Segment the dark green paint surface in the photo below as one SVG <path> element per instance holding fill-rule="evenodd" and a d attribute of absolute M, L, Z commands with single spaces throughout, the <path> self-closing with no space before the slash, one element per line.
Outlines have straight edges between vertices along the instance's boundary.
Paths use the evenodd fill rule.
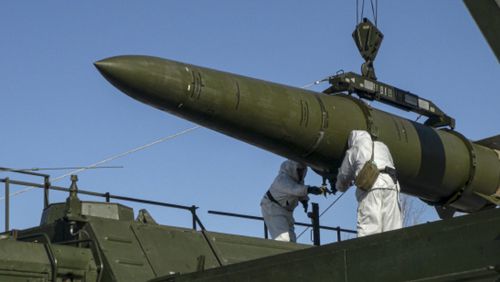
<path fill-rule="evenodd" d="M 436 222 L 366 237 L 265 258 L 205 271 L 173 277 L 169 280 L 159 279 L 154 281 L 495 281 L 500 278 L 500 209 L 495 209 L 444 221 Z"/>
<path fill-rule="evenodd" d="M 491 202 L 476 194 L 493 195 L 500 185 L 500 159 L 493 149 L 474 144 L 454 131 L 438 130 L 370 107 L 363 102 L 346 95 L 329 95 L 197 66 L 149 56 L 119 56 L 96 62 L 96 66 L 106 79 L 129 96 L 157 108 L 285 157 L 306 163 L 324 176 L 334 175 L 342 160 L 346 147 L 348 134 L 353 130 L 367 130 L 388 146 L 393 156 L 403 192 L 419 197 L 432 203 L 441 204 L 444 199 L 453 199 L 448 205 L 466 212 L 473 212 L 491 206 Z"/>
<path fill-rule="evenodd" d="M 435 130 L 427 126 L 417 125 L 415 127 L 418 137 L 420 143 L 421 153 L 420 157 L 421 161 L 419 170 L 416 178 L 420 181 L 422 186 L 427 186 L 436 185 L 435 188 L 441 187 L 446 165 L 446 157 L 442 141 L 439 136 L 435 131 Z"/>

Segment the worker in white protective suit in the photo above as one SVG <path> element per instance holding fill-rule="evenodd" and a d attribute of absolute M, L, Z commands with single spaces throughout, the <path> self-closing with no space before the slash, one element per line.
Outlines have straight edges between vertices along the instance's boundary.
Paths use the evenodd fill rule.
<path fill-rule="evenodd" d="M 286 160 L 281 165 L 279 173 L 261 201 L 261 209 L 264 220 L 271 236 L 273 240 L 296 242 L 296 236 L 294 230 L 294 223 L 293 212 L 300 200 L 306 210 L 308 198 L 308 194 L 320 195 L 325 193 L 325 188 L 313 186 L 304 185 L 304 179 L 307 172 L 307 167 L 300 163 L 290 160 Z"/>
<path fill-rule="evenodd" d="M 358 187 L 356 191 L 356 197 L 359 204 L 357 211 L 357 229 L 358 237 L 365 236 L 391 230 L 402 228 L 402 221 L 401 210 L 399 200 L 399 191 L 400 189 L 393 160 L 389 150 L 386 145 L 378 141 L 373 141 L 369 133 L 361 130 L 355 130 L 350 133 L 348 141 L 348 149 L 338 172 L 336 184 L 337 191 L 345 192 L 353 183 L 364 164 L 372 158 L 380 172 L 373 185 L 365 191 Z"/>

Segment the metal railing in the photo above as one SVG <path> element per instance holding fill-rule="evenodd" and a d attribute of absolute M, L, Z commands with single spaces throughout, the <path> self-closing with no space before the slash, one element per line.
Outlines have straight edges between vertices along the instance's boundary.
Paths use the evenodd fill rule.
<path fill-rule="evenodd" d="M 312 203 L 312 212 L 308 214 L 311 219 L 312 223 L 296 222 L 295 223 L 296 226 L 301 226 L 305 227 L 312 228 L 312 240 L 314 245 L 320 245 L 320 230 L 324 230 L 335 231 L 336 233 L 337 242 L 341 242 L 341 233 L 347 233 L 354 234 L 358 233 L 354 230 L 346 229 L 339 227 L 340 226 L 335 227 L 320 225 L 319 220 L 319 205 L 316 203 Z M 268 230 L 263 217 L 228 212 L 209 210 L 208 213 L 211 214 L 225 216 L 241 218 L 262 221 L 264 230 L 264 237 L 268 240 Z"/>
<path fill-rule="evenodd" d="M 198 226 L 203 230 L 206 229 L 195 211 L 199 208 L 196 205 L 188 206 L 174 204 L 156 201 L 147 200 L 138 198 L 115 195 L 108 192 L 102 193 L 78 189 L 78 193 L 81 194 L 104 198 L 106 202 L 110 202 L 111 199 L 133 202 L 157 206 L 179 209 L 189 211 L 192 217 L 192 229 L 197 230 Z M 43 189 L 45 190 L 44 197 L 44 207 L 46 208 L 49 203 L 49 197 L 48 190 L 70 192 L 69 188 L 60 187 L 51 185 L 49 181 L 46 180 L 43 185 L 41 184 L 23 181 L 13 180 L 9 178 L 0 179 L 0 183 L 5 183 L 5 231 L 9 231 L 9 219 L 10 215 L 9 213 L 10 207 L 9 203 L 10 193 L 10 185 L 18 185 L 23 186 Z"/>
<path fill-rule="evenodd" d="M 44 208 L 47 208 L 49 204 L 49 190 L 66 192 L 70 192 L 70 188 L 55 186 L 51 185 L 49 175 L 25 171 L 7 169 L 11 172 L 43 177 L 45 182 L 41 184 L 25 181 L 13 180 L 8 177 L 0 179 L 0 183 L 5 183 L 5 232 L 10 231 L 10 185 L 16 185 L 44 189 Z M 202 231 L 207 230 L 196 213 L 198 207 L 194 205 L 188 206 L 148 200 L 138 198 L 115 195 L 108 192 L 102 193 L 78 189 L 77 193 L 87 195 L 104 198 L 107 203 L 112 199 L 125 201 L 184 210 L 191 212 L 192 222 L 192 229 L 197 231 L 198 225 Z M 313 212 L 309 213 L 312 223 L 295 222 L 295 226 L 312 227 L 313 241 L 314 245 L 320 245 L 320 230 L 324 230 L 335 231 L 337 235 L 337 241 L 341 241 L 341 232 L 347 233 L 356 234 L 356 231 L 342 228 L 338 226 L 336 227 L 324 226 L 319 224 L 319 205 L 313 202 Z M 264 221 L 263 217 L 234 213 L 209 210 L 208 213 L 210 214 L 234 217 L 255 220 Z M 268 239 L 268 231 L 264 222 L 264 239 Z"/>

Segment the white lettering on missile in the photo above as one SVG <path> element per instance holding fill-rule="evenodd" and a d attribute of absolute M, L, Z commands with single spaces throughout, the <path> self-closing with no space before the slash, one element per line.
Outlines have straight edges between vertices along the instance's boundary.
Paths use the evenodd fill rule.
<path fill-rule="evenodd" d="M 374 91 L 374 87 L 375 87 L 374 83 L 368 80 L 364 80 L 364 87 L 369 90 Z"/>
<path fill-rule="evenodd" d="M 188 73 L 189 72 L 189 68 L 187 67 L 185 67 L 185 69 Z"/>
<path fill-rule="evenodd" d="M 388 96 L 392 98 L 393 96 L 392 89 L 390 88 L 388 88 Z"/>
<path fill-rule="evenodd" d="M 191 87 L 191 84 L 188 84 L 187 91 L 190 91 Z"/>
<path fill-rule="evenodd" d="M 418 104 L 419 108 L 427 110 L 429 110 L 430 105 L 428 101 L 422 99 L 418 99 Z"/>

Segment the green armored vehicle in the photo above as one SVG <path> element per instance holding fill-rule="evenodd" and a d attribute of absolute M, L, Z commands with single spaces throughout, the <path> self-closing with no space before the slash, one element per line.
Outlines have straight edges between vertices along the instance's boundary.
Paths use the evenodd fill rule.
<path fill-rule="evenodd" d="M 147 281 L 157 277 L 194 272 L 272 255 L 306 248 L 306 245 L 290 244 L 262 239 L 211 232 L 204 230 L 198 231 L 189 229 L 158 225 L 145 209 L 140 211 L 136 220 L 132 209 L 124 205 L 107 202 L 83 202 L 78 199 L 75 175 L 70 191 L 70 195 L 65 203 L 50 204 L 43 211 L 40 226 L 24 230 L 14 230 L 3 234 L 0 240 L 0 281 Z M 16 181 L 7 180 L 10 185 Z"/>
<path fill-rule="evenodd" d="M 474 214 L 351 240 L 316 247 L 206 231 L 200 221 L 201 230 L 190 229 L 159 225 L 146 210 L 139 211 L 136 220 L 131 208 L 120 204 L 105 202 L 85 202 L 78 199 L 77 193 L 100 194 L 77 190 L 76 176 L 73 180 L 66 203 L 49 204 L 44 210 L 40 226 L 24 230 L 15 230 L 2 234 L 0 238 L 0 281 L 339 281 L 493 281 L 500 278 L 500 209 L 493 209 Z M 21 184 L 7 179 L 7 184 Z M 50 187 L 57 190 L 65 190 L 61 187 Z M 116 196 L 102 194 L 110 199 Z"/>

